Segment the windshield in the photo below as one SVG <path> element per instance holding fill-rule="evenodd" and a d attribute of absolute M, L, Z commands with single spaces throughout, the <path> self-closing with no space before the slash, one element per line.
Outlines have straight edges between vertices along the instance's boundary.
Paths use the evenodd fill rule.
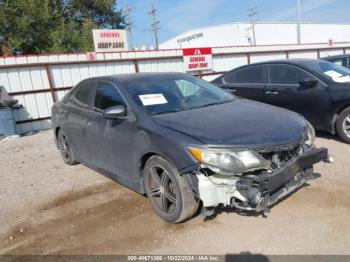
<path fill-rule="evenodd" d="M 147 111 L 151 115 L 182 111 L 229 102 L 234 100 L 234 96 L 231 94 L 205 81 L 189 75 L 166 75 L 158 77 L 145 77 L 141 82 L 139 78 L 137 81 L 131 81 L 127 84 L 129 92 L 136 103 Z"/>
<path fill-rule="evenodd" d="M 323 75 L 331 79 L 336 82 L 342 83 L 343 82 L 350 82 L 350 71 L 349 69 L 339 65 L 326 61 L 318 61 L 317 63 L 313 63 L 309 64 L 310 69 L 314 70 L 318 73 Z"/>

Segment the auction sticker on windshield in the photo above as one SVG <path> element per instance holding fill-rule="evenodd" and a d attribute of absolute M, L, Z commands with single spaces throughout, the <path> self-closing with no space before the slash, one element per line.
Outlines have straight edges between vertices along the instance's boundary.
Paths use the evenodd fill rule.
<path fill-rule="evenodd" d="M 341 83 L 348 82 L 350 81 L 350 79 L 349 75 L 344 75 L 340 73 L 333 70 L 328 70 L 330 71 L 326 71 L 325 74 L 329 76 L 333 79 L 333 81 Z"/>
<path fill-rule="evenodd" d="M 168 103 L 168 102 L 164 96 L 160 93 L 156 94 L 151 94 L 139 95 L 139 97 L 143 105 L 146 106 L 153 105 L 164 104 Z"/>

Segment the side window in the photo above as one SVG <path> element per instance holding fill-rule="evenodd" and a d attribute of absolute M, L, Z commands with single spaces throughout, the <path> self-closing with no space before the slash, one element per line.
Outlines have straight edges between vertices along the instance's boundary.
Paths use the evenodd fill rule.
<path fill-rule="evenodd" d="M 264 77 L 263 66 L 259 65 L 255 66 L 250 66 L 240 69 L 229 74 L 224 77 L 224 82 L 227 83 L 256 83 L 260 84 L 265 82 Z"/>
<path fill-rule="evenodd" d="M 330 62 L 332 62 L 338 65 L 342 66 L 343 64 L 343 59 L 339 58 L 340 59 L 335 59 Z"/>
<path fill-rule="evenodd" d="M 73 90 L 71 91 L 73 92 L 69 97 L 69 101 L 75 105 L 80 106 L 86 108 L 89 106 L 90 97 L 93 87 L 93 82 L 91 81 L 85 81 L 81 83 Z"/>
<path fill-rule="evenodd" d="M 177 86 L 181 92 L 181 93 L 184 97 L 196 95 L 197 91 L 198 91 L 199 87 L 193 83 L 189 82 L 185 80 L 176 80 L 175 82 Z"/>
<path fill-rule="evenodd" d="M 98 111 L 102 111 L 108 108 L 113 107 L 119 105 L 125 105 L 125 104 L 124 100 L 119 92 L 114 85 L 108 82 L 100 82 L 100 83 L 96 90 L 94 101 L 94 109 Z"/>
<path fill-rule="evenodd" d="M 294 66 L 288 65 L 270 65 L 269 68 L 269 73 L 270 83 L 273 84 L 288 84 L 299 85 L 300 81 L 301 80 L 305 78 L 313 78 L 313 76 Z"/>

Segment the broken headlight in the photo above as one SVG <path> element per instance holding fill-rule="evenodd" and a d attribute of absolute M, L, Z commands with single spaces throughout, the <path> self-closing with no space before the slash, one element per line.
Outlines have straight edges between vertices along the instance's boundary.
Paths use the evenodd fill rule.
<path fill-rule="evenodd" d="M 249 150 L 241 149 L 223 149 L 201 148 L 194 148 L 190 147 L 189 149 L 192 155 L 199 161 L 206 166 L 211 169 L 215 172 L 219 172 L 223 174 L 230 174 L 234 173 L 237 174 L 254 170 L 266 168 L 269 166 L 269 162 L 263 158 L 255 152 Z"/>
<path fill-rule="evenodd" d="M 305 142 L 306 144 L 311 146 L 311 144 L 312 146 L 315 140 L 315 130 L 312 125 L 312 124 L 307 121 L 307 138 Z"/>

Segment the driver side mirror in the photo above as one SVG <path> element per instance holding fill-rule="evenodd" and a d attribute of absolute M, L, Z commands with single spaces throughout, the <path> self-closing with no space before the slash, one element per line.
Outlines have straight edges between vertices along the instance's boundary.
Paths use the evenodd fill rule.
<path fill-rule="evenodd" d="M 126 109 L 124 105 L 120 105 L 112 107 L 106 109 L 103 113 L 103 117 L 106 119 L 117 119 L 126 115 Z"/>
<path fill-rule="evenodd" d="M 318 83 L 318 81 L 316 79 L 312 78 L 305 78 L 300 81 L 300 85 L 304 87 L 309 88 L 315 87 Z"/>

